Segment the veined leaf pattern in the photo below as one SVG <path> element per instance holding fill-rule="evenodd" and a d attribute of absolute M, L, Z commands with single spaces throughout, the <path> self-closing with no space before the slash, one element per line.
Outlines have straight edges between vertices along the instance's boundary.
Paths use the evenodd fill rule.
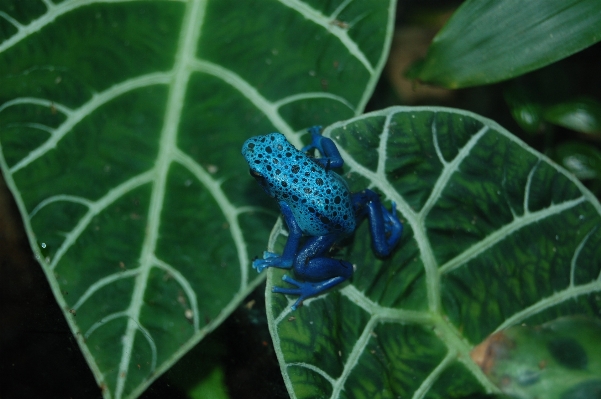
<path fill-rule="evenodd" d="M 575 178 L 492 121 L 469 112 L 437 107 L 394 107 L 334 124 L 323 133 L 336 141 L 345 161 L 344 173 L 354 191 L 367 187 L 379 191 L 386 200 L 395 202 L 406 230 L 398 249 L 387 259 L 376 259 L 371 252 L 368 229 L 361 225 L 350 246 L 337 255 L 353 262 L 357 269 L 350 285 L 305 302 L 295 313 L 289 309 L 294 297 L 267 293 L 271 333 L 291 397 L 363 398 L 372 397 L 446 398 L 498 391 L 470 358 L 470 351 L 490 334 L 512 325 L 524 323 L 535 325 L 568 314 L 598 315 L 601 309 L 601 207 L 597 199 Z M 268 293 L 274 285 L 285 285 L 280 278 L 286 271 L 272 269 L 268 281 Z M 272 232 L 272 246 L 282 242 L 280 224 Z"/>
<path fill-rule="evenodd" d="M 105 397 L 134 397 L 216 326 L 263 280 L 250 267 L 250 258 L 261 253 L 277 212 L 264 204 L 238 151 L 248 136 L 279 130 L 298 146 L 305 127 L 329 123 L 360 114 L 384 65 L 393 28 L 394 1 L 345 0 L 328 2 L 290 0 L 268 1 L 191 0 L 187 1 L 41 0 L 4 2 L 0 8 L 0 167 L 21 211 L 31 244 Z"/>

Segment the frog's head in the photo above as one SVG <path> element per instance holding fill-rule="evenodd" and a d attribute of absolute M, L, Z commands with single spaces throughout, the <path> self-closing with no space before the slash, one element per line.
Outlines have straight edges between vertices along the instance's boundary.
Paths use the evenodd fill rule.
<path fill-rule="evenodd" d="M 281 189 L 281 185 L 286 186 L 285 180 L 287 179 L 286 169 L 289 168 L 290 159 L 302 154 L 286 140 L 285 136 L 280 133 L 272 133 L 265 135 L 252 137 L 245 141 L 242 148 L 242 153 L 248 164 L 250 173 L 270 196 L 275 197 L 277 191 Z"/>

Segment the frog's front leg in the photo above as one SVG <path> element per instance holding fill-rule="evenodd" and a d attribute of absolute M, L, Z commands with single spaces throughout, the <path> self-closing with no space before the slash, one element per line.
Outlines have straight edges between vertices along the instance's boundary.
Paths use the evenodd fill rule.
<path fill-rule="evenodd" d="M 265 251 L 262 259 L 257 259 L 253 261 L 252 266 L 259 273 L 268 267 L 273 267 L 289 269 L 293 266 L 296 254 L 302 234 L 302 231 L 295 218 L 288 204 L 283 201 L 279 203 L 282 214 L 288 228 L 288 238 L 283 252 L 281 256 L 274 253 Z"/>
<path fill-rule="evenodd" d="M 291 307 L 294 311 L 300 303 L 306 299 L 316 296 L 333 287 L 345 281 L 351 277 L 353 273 L 353 267 L 351 263 L 342 260 L 321 256 L 325 254 L 340 237 L 336 234 L 329 234 L 329 235 L 310 237 L 305 244 L 296 257 L 294 264 L 294 275 L 304 281 L 298 281 L 287 275 L 282 280 L 297 287 L 293 288 L 274 287 L 271 292 L 292 295 L 298 295 L 299 297 Z"/>
<path fill-rule="evenodd" d="M 389 255 L 395 245 L 399 242 L 403 230 L 403 226 L 396 214 L 396 206 L 394 202 L 392 204 L 392 211 L 388 211 L 381 202 L 377 194 L 371 190 L 366 189 L 362 191 L 351 195 L 352 200 L 358 222 L 366 217 L 368 218 L 373 247 L 377 255 L 383 257 Z"/>
<path fill-rule="evenodd" d="M 326 169 L 343 167 L 342 166 L 344 162 L 334 142 L 330 139 L 321 135 L 322 126 L 314 126 L 307 130 L 311 135 L 311 144 L 303 147 L 302 151 L 306 152 L 316 148 L 321 153 L 321 158 L 314 158 L 315 161 L 322 165 Z"/>

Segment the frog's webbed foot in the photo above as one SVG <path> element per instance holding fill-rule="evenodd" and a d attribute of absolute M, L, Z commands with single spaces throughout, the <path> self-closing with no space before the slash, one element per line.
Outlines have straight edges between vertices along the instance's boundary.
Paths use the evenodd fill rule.
<path fill-rule="evenodd" d="M 258 273 L 262 272 L 266 268 L 271 267 L 286 268 L 290 268 L 293 262 L 284 260 L 282 257 L 275 253 L 265 251 L 263 254 L 263 259 L 255 259 L 252 263 L 252 267 L 257 270 Z"/>
<path fill-rule="evenodd" d="M 296 310 L 299 305 L 306 299 L 319 295 L 324 291 L 346 280 L 348 278 L 340 276 L 319 282 L 304 282 L 298 281 L 287 275 L 283 275 L 282 280 L 297 287 L 298 288 L 293 288 L 273 287 L 272 292 L 275 293 L 280 293 L 288 295 L 298 295 L 299 297 L 291 307 L 292 310 Z"/>

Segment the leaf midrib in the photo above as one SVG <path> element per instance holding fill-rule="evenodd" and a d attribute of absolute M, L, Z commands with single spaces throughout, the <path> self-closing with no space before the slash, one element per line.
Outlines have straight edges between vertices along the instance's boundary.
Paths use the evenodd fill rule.
<path fill-rule="evenodd" d="M 160 221 L 161 213 L 164 203 L 168 173 L 177 146 L 176 139 L 187 87 L 193 69 L 191 65 L 194 59 L 204 19 L 207 2 L 203 0 L 192 0 L 187 4 L 176 54 L 172 80 L 170 84 L 164 122 L 161 132 L 160 139 L 159 151 L 155 168 L 156 178 L 152 188 L 149 209 L 147 231 L 141 250 L 139 273 L 136 277 L 130 305 L 127 311 L 128 321 L 125 333 L 122 340 L 123 345 L 115 393 L 116 398 L 122 397 L 133 350 L 136 332 L 141 328 L 138 321 L 150 271 L 152 267 L 159 234 Z"/>

